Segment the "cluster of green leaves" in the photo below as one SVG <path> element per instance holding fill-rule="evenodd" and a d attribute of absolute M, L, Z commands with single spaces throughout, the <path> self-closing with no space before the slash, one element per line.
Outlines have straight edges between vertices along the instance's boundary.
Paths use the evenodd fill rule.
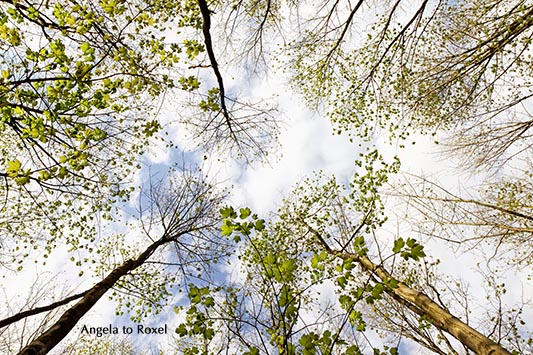
<path fill-rule="evenodd" d="M 112 207 L 116 202 L 128 200 L 131 189 L 126 178 L 138 168 L 138 156 L 144 152 L 149 141 L 162 127 L 155 117 L 160 94 L 179 85 L 185 91 L 197 90 L 200 84 L 196 77 L 180 75 L 179 64 L 193 62 L 203 47 L 187 35 L 176 34 L 176 30 L 199 31 L 201 19 L 196 1 L 179 1 L 163 2 L 143 1 L 131 3 L 112 1 L 103 1 L 80 4 L 63 1 L 52 1 L 45 4 L 29 1 L 0 4 L 0 66 L 2 70 L 0 80 L 0 132 L 3 141 L 0 147 L 0 176 L 4 181 L 0 194 L 6 202 L 2 208 L 1 229 L 18 238 L 6 240 L 5 251 L 11 250 L 18 256 L 17 248 L 28 248 L 17 244 L 31 243 L 33 248 L 42 243 L 31 236 L 37 230 L 43 233 L 47 252 L 54 248 L 60 238 L 68 236 L 66 242 L 81 245 L 78 240 L 94 241 L 96 232 L 90 224 L 96 214 L 108 219 L 112 217 Z M 167 35 L 175 38 L 169 42 Z"/>
<path fill-rule="evenodd" d="M 295 240 L 295 236 L 305 235 L 309 225 L 294 217 L 294 205 L 304 205 L 309 203 L 326 202 L 320 197 L 326 191 L 338 190 L 338 185 L 331 181 L 326 183 L 327 188 L 312 186 L 297 195 L 297 203 L 293 200 L 287 202 L 286 206 L 280 210 L 279 218 L 259 233 L 252 235 L 253 225 L 246 222 L 241 230 L 242 220 L 234 221 L 239 217 L 247 217 L 252 214 L 247 208 L 241 209 L 239 215 L 231 206 L 222 210 L 222 214 L 226 220 L 222 228 L 228 236 L 235 231 L 242 231 L 247 237 L 248 245 L 241 259 L 247 267 L 247 286 L 257 285 L 253 292 L 262 296 L 249 302 L 261 302 L 261 307 L 270 308 L 269 333 L 272 346 L 278 351 L 293 354 L 328 354 L 337 349 L 350 354 L 361 354 L 361 345 L 345 334 L 358 334 L 368 330 L 363 314 L 364 304 L 372 305 L 383 300 L 386 293 L 398 287 L 399 283 L 398 279 L 389 279 L 377 283 L 370 275 L 362 276 L 357 259 L 368 255 L 369 249 L 363 236 L 358 236 L 352 240 L 352 258 L 345 257 L 338 259 L 315 240 L 304 237 Z M 337 286 L 337 301 L 343 311 L 341 316 L 345 323 L 339 328 L 321 328 L 307 323 L 301 336 L 295 336 L 300 326 L 299 318 L 316 300 L 311 296 L 312 290 L 327 280 L 332 280 Z M 331 220 L 313 219 L 325 210 L 331 213 L 338 205 L 334 204 L 311 209 L 308 219 L 313 221 L 315 227 L 327 236 L 331 233 Z M 417 260 L 424 255 L 419 244 L 410 238 L 402 255 Z M 384 352 L 376 347 L 371 350 L 376 354 L 397 354 L 397 347 L 386 347 Z M 318 308 L 326 314 L 332 313 L 332 308 Z M 330 201 L 332 195 L 326 193 L 323 197 Z M 262 319 L 257 314 L 255 319 Z M 359 305 L 360 300 L 365 302 Z"/>
<path fill-rule="evenodd" d="M 294 344 L 290 341 L 290 337 L 287 333 L 287 329 L 291 329 L 295 325 L 300 309 L 301 298 L 298 292 L 298 287 L 294 284 L 297 278 L 298 262 L 291 253 L 281 248 L 271 249 L 272 243 L 265 229 L 265 222 L 252 213 L 249 208 L 241 208 L 238 215 L 231 206 L 221 210 L 224 221 L 221 234 L 229 236 L 234 233 L 239 234 L 245 237 L 247 248 L 242 256 L 242 261 L 248 265 L 251 269 L 261 273 L 261 275 L 248 274 L 249 281 L 255 284 L 260 280 L 268 280 L 257 285 L 258 291 L 264 294 L 261 307 L 268 307 L 272 309 L 273 324 L 267 329 L 272 345 L 279 349 L 286 349 L 290 353 L 294 353 Z M 240 241 L 240 237 L 236 235 L 233 240 Z"/>
<path fill-rule="evenodd" d="M 422 258 L 426 256 L 425 252 L 423 251 L 424 247 L 423 245 L 419 244 L 416 240 L 412 238 L 408 238 L 405 242 L 403 238 L 399 238 L 394 241 L 394 246 L 392 250 L 395 254 L 400 254 L 400 256 L 406 260 L 411 259 L 418 261 Z"/>
<path fill-rule="evenodd" d="M 210 89 L 207 94 L 207 98 L 199 103 L 200 108 L 204 111 L 219 112 L 220 110 L 220 105 L 219 103 L 220 99 L 219 92 L 219 88 L 215 87 L 215 88 Z"/>
<path fill-rule="evenodd" d="M 357 171 L 347 186 L 343 184 L 339 184 L 334 176 L 327 177 L 321 172 L 317 173 L 315 179 L 307 179 L 297 186 L 293 193 L 294 202 L 288 199 L 285 207 L 287 211 L 280 216 L 286 223 L 301 224 L 304 219 L 306 223 L 317 231 L 326 239 L 334 236 L 341 247 L 364 256 L 368 250 L 365 240 L 376 230 L 384 225 L 388 218 L 382 198 L 382 189 L 387 184 L 390 175 L 397 173 L 400 167 L 400 161 L 395 157 L 391 163 L 386 162 L 376 149 L 368 153 L 359 155 L 361 160 L 356 161 Z M 319 253 L 323 250 L 316 245 L 310 245 L 309 250 Z M 355 230 L 359 231 L 357 235 L 352 235 Z"/>
<path fill-rule="evenodd" d="M 339 337 L 338 334 L 333 334 L 331 331 L 327 330 L 320 334 L 312 332 L 305 334 L 298 340 L 302 348 L 301 355 L 331 354 L 334 348 L 343 347 L 343 354 L 350 355 L 362 355 L 362 353 L 358 346 L 347 344 L 345 340 Z"/>
<path fill-rule="evenodd" d="M 212 289 L 208 287 L 198 287 L 193 284 L 189 284 L 189 291 L 187 296 L 191 305 L 187 310 L 185 323 L 180 324 L 175 331 L 180 337 L 199 337 L 206 341 L 210 341 L 215 337 L 214 320 L 209 319 L 209 310 L 215 306 L 215 301 L 212 295 L 218 291 L 218 289 Z M 195 354 L 201 353 L 197 347 L 192 346 L 184 353 Z M 177 306 L 175 309 L 176 313 L 180 312 Z"/>
<path fill-rule="evenodd" d="M 2 8 L 1 23 L 6 32 L 18 34 L 8 38 L 24 38 L 25 41 L 4 41 L 2 47 L 5 54 L 2 64 L 7 68 L 2 72 L 3 129 L 12 128 L 20 139 L 29 139 L 43 143 L 60 141 L 66 144 L 64 148 L 75 152 L 75 148 L 85 150 L 94 146 L 109 136 L 127 128 L 135 129 L 143 120 L 134 116 L 133 124 L 130 120 L 120 119 L 120 114 L 135 107 L 134 102 L 147 93 L 152 97 L 158 96 L 162 91 L 175 85 L 172 78 L 163 73 L 163 69 L 172 67 L 182 60 L 180 43 L 167 43 L 162 32 L 170 29 L 175 20 L 188 15 L 195 8 L 194 3 L 142 3 L 117 6 L 103 2 L 95 6 L 83 6 L 56 2 L 48 8 L 31 5 L 26 6 L 18 5 Z M 49 27 L 41 35 L 39 47 L 30 46 L 28 42 L 38 39 L 40 26 Z M 25 28 L 34 28 L 38 34 L 24 32 Z M 48 155 L 59 160 L 52 151 Z M 187 54 L 191 61 L 196 55 Z"/>
<path fill-rule="evenodd" d="M 240 290 L 229 287 L 213 286 L 200 286 L 196 284 L 188 284 L 187 300 L 188 304 L 174 307 L 174 312 L 181 316 L 185 313 L 185 319 L 176 327 L 175 332 L 179 337 L 177 343 L 177 347 L 181 353 L 188 354 L 214 354 L 234 347 L 232 340 L 226 338 L 224 332 L 231 330 L 226 328 L 233 320 L 236 314 L 232 312 L 238 308 L 237 301 L 237 294 Z"/>
<path fill-rule="evenodd" d="M 250 208 L 241 208 L 238 215 L 232 206 L 227 206 L 220 211 L 223 222 L 221 228 L 222 236 L 230 236 L 234 233 L 233 240 L 237 243 L 241 241 L 241 236 L 250 237 L 252 231 L 261 232 L 265 229 L 265 222 L 263 219 L 259 219 L 256 214 L 252 214 Z M 252 221 L 245 221 L 251 217 Z M 241 221 L 235 221 L 238 217 Z"/>
<path fill-rule="evenodd" d="M 116 302 L 116 309 L 115 314 L 118 316 L 128 315 L 131 321 L 137 322 L 141 322 L 148 317 L 157 315 L 166 310 L 166 307 L 171 299 L 176 288 L 175 286 L 180 279 L 179 275 L 170 275 L 161 270 L 157 265 L 149 264 L 141 266 L 121 279 L 116 284 L 116 289 L 121 291 L 113 291 L 108 298 Z"/>
<path fill-rule="evenodd" d="M 247 208 L 235 209 L 229 205 L 220 211 L 222 217 L 221 234 L 241 246 L 239 259 L 246 277 L 244 283 L 237 286 L 230 283 L 222 287 L 202 287 L 190 285 L 186 310 L 186 319 L 176 330 L 182 340 L 180 348 L 186 353 L 203 354 L 216 353 L 217 349 L 233 349 L 236 353 L 251 354 L 266 353 L 272 351 L 289 354 L 329 354 L 339 349 L 349 354 L 362 354 L 358 345 L 344 339 L 343 330 L 344 325 L 338 326 L 328 320 L 340 316 L 331 314 L 333 309 L 322 309 L 326 318 L 315 323 L 302 322 L 302 317 L 316 311 L 319 303 L 317 296 L 320 292 L 316 287 L 330 277 L 315 269 L 325 268 L 325 259 L 333 260 L 326 254 L 315 255 L 308 252 L 302 243 L 294 240 L 294 226 L 280 221 L 267 225 Z M 217 337 L 210 329 L 216 329 L 222 334 L 233 334 L 231 340 L 225 341 L 225 337 Z M 354 265 L 346 264 L 346 269 L 353 269 Z M 181 312 L 183 306 L 175 309 Z"/>
<path fill-rule="evenodd" d="M 361 174 L 356 174 L 348 187 L 336 182 L 335 178 L 328 179 L 320 175 L 315 180 L 308 180 L 298 186 L 279 212 L 279 224 L 292 226 L 289 235 L 307 236 L 299 238 L 300 249 L 306 250 L 298 256 L 304 260 L 302 272 L 308 272 L 311 281 L 318 284 L 319 280 L 330 279 L 335 285 L 336 300 L 344 312 L 345 320 L 354 332 L 363 334 L 370 330 L 368 326 L 369 318 L 375 324 L 373 317 L 367 314 L 368 307 L 386 307 L 394 290 L 399 287 L 401 281 L 412 282 L 406 278 L 408 273 L 412 273 L 416 279 L 418 265 L 425 256 L 423 245 L 413 238 L 396 240 L 390 254 L 385 254 L 378 243 L 388 243 L 379 237 L 379 233 L 387 220 L 385 206 L 381 199 L 381 190 L 388 180 L 389 175 L 397 172 L 399 165 L 396 159 L 391 165 L 385 164 L 377 152 L 373 152 L 358 166 L 363 168 Z M 377 253 L 380 257 L 379 267 L 387 268 L 394 264 L 394 255 L 399 254 L 403 259 L 415 261 L 410 267 L 406 264 L 404 269 L 389 268 L 395 271 L 392 276 L 382 280 L 376 277 L 371 270 L 362 266 L 363 260 L 375 258 Z M 291 242 L 285 241 L 279 245 L 287 245 Z M 395 347 L 390 347 L 394 353 Z"/>
<path fill-rule="evenodd" d="M 430 6 L 424 0 L 410 4 L 408 13 L 399 12 L 399 3 L 381 3 L 377 9 L 363 5 L 344 13 L 336 2 L 327 2 L 318 14 L 308 19 L 308 28 L 304 27 L 295 40 L 288 43 L 289 64 L 294 70 L 295 86 L 313 106 L 322 103 L 338 133 L 349 133 L 358 144 L 384 134 L 394 141 L 400 137 L 400 146 L 414 132 L 434 134 L 450 129 L 449 139 L 481 164 L 490 163 L 507 153 L 515 142 L 528 142 L 528 137 L 519 134 L 519 127 L 525 128 L 530 118 L 503 114 L 513 110 L 529 97 L 532 84 L 530 52 L 531 18 L 531 5 L 519 0 L 502 4 L 498 1 L 457 1 Z M 359 28 L 353 14 L 368 17 L 371 22 L 367 28 Z M 514 124 L 497 126 L 506 121 Z M 492 139 L 482 139 L 489 134 Z M 353 40 L 346 40 L 350 35 Z"/>

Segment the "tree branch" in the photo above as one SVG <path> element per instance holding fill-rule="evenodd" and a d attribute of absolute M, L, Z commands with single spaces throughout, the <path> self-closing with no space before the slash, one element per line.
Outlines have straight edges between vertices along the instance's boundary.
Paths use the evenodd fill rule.
<path fill-rule="evenodd" d="M 221 110 L 231 135 L 238 145 L 238 139 L 233 129 L 231 119 L 226 105 L 225 94 L 225 89 L 222 76 L 214 53 L 210 31 L 211 20 L 210 16 L 211 12 L 208 7 L 206 0 L 198 0 L 199 7 L 202 15 L 203 20 L 202 31 L 203 31 L 205 47 L 218 84 Z"/>
<path fill-rule="evenodd" d="M 39 307 L 25 311 L 19 313 L 4 319 L 0 321 L 0 328 L 7 326 L 22 319 L 27 317 L 32 316 L 45 312 L 50 311 L 56 308 L 69 303 L 75 300 L 84 296 L 89 291 L 85 291 L 80 293 L 66 298 L 60 301 L 55 302 L 50 304 L 46 306 Z"/>

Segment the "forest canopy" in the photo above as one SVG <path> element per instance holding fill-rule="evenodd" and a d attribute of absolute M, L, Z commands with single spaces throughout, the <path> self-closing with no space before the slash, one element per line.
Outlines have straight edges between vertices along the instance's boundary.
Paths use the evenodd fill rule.
<path fill-rule="evenodd" d="M 532 318 L 533 206 L 531 125 L 533 4 L 527 1 L 365 1 L 197 0 L 175 1 L 15 1 L 0 1 L 0 200 L 0 260 L 3 308 L 0 314 L 0 352 L 8 354 L 263 354 L 304 355 L 327 354 L 533 354 Z M 93 334 L 79 331 L 105 302 L 115 311 L 108 332 Z M 170 333 L 148 342 L 128 329 L 170 329 Z"/>

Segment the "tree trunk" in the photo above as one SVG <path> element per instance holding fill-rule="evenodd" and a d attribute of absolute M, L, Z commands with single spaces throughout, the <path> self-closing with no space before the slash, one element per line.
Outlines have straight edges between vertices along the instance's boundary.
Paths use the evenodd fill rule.
<path fill-rule="evenodd" d="M 400 300 L 410 308 L 415 308 L 417 314 L 422 314 L 436 327 L 450 334 L 468 348 L 478 355 L 513 355 L 501 346 L 457 318 L 448 311 L 435 302 L 422 292 L 416 290 L 401 282 L 399 282 L 398 288 L 385 288 L 386 292 L 395 298 Z M 341 251 L 335 250 L 330 247 L 316 230 L 310 229 L 327 252 L 343 259 L 350 259 L 356 261 L 365 271 L 378 278 L 383 282 L 394 278 L 384 267 L 373 263 L 367 256 Z"/>
<path fill-rule="evenodd" d="M 398 297 L 421 310 L 426 318 L 436 327 L 445 331 L 450 334 L 475 353 L 481 355 L 512 355 L 507 350 L 451 314 L 445 309 L 435 302 L 422 292 L 416 290 L 400 282 L 397 288 L 386 288 L 386 292 Z M 379 277 L 383 281 L 389 280 L 393 278 L 383 267 L 375 264 L 366 256 L 362 256 L 355 259 L 364 269 Z M 355 257 L 348 253 L 342 253 L 350 256 L 350 260 Z"/>
<path fill-rule="evenodd" d="M 137 259 L 128 261 L 116 268 L 104 279 L 87 291 L 83 298 L 64 313 L 57 322 L 37 338 L 20 351 L 18 355 L 42 355 L 46 354 L 62 340 L 74 327 L 77 323 L 115 283 L 122 277 L 144 263 L 153 253 L 159 247 L 170 240 L 162 238 L 148 247 Z"/>

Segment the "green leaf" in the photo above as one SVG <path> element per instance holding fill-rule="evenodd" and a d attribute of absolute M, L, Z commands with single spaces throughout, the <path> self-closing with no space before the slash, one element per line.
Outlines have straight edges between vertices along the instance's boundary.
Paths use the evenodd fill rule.
<path fill-rule="evenodd" d="M 319 256 L 316 254 L 312 257 L 311 262 L 311 267 L 314 268 L 318 268 L 320 259 L 319 260 Z"/>
<path fill-rule="evenodd" d="M 357 324 L 356 329 L 356 330 L 361 332 L 366 330 L 366 324 L 363 322 L 361 322 Z"/>
<path fill-rule="evenodd" d="M 84 54 L 90 53 L 89 52 L 91 48 L 90 45 L 88 42 L 83 42 L 80 47 L 80 48 Z"/>
<path fill-rule="evenodd" d="M 403 247 L 404 247 L 405 243 L 403 239 L 404 238 L 400 238 L 394 241 L 394 245 L 392 251 L 395 253 L 399 253 Z"/>
<path fill-rule="evenodd" d="M 255 222 L 255 230 L 259 232 L 264 230 L 265 228 L 265 221 L 262 219 L 260 219 Z"/>
<path fill-rule="evenodd" d="M 360 331 L 364 331 L 366 326 L 366 325 L 362 317 L 362 315 L 360 311 L 352 310 L 349 315 L 349 321 L 352 326 L 356 325 L 357 323 L 356 330 Z"/>
<path fill-rule="evenodd" d="M 377 283 L 373 288 L 371 293 L 373 298 L 376 299 L 380 299 L 382 294 L 384 290 L 384 285 L 381 283 Z"/>
<path fill-rule="evenodd" d="M 343 260 L 342 268 L 346 270 L 352 270 L 355 266 L 353 259 L 349 258 Z"/>
<path fill-rule="evenodd" d="M 215 334 L 214 330 L 210 328 L 208 329 L 206 329 L 204 333 L 206 339 L 208 339 L 208 340 L 213 338 Z"/>
<path fill-rule="evenodd" d="M 282 263 L 282 264 L 280 268 L 286 274 L 290 274 L 294 272 L 297 268 L 297 265 L 295 260 L 294 259 L 290 259 Z"/>
<path fill-rule="evenodd" d="M 425 257 L 426 255 L 424 251 L 423 250 L 424 247 L 422 245 L 418 244 L 412 248 L 411 253 L 412 258 L 418 261 L 421 258 Z"/>
<path fill-rule="evenodd" d="M 185 325 L 184 324 L 180 324 L 176 329 L 175 332 L 181 337 L 183 337 L 187 335 L 187 329 Z"/>
<path fill-rule="evenodd" d="M 213 297 L 206 297 L 205 302 L 204 300 L 204 305 L 207 307 L 211 307 L 215 305 L 215 303 Z"/>
<path fill-rule="evenodd" d="M 232 228 L 226 224 L 223 224 L 221 227 L 221 232 L 222 236 L 230 236 L 233 232 L 233 228 Z"/>
<path fill-rule="evenodd" d="M 345 353 L 347 355 L 360 355 L 362 354 L 359 349 L 356 345 L 351 345 L 346 348 Z"/>
<path fill-rule="evenodd" d="M 343 276 L 341 276 L 336 279 L 336 280 L 339 286 L 344 289 L 346 285 L 346 281 L 347 282 L 345 277 Z"/>
<path fill-rule="evenodd" d="M 315 333 L 312 333 L 303 335 L 302 336 L 299 341 L 299 342 L 304 348 L 304 349 L 308 350 L 312 349 L 316 346 L 315 342 L 317 338 L 317 336 Z"/>
<path fill-rule="evenodd" d="M 386 281 L 387 285 L 387 286 L 393 289 L 398 288 L 399 286 L 399 281 L 393 278 L 390 279 Z"/>
<path fill-rule="evenodd" d="M 18 176 L 20 168 L 21 168 L 21 162 L 18 160 L 14 160 L 16 161 L 8 161 L 7 168 L 7 173 L 8 177 L 14 178 Z"/>
<path fill-rule="evenodd" d="M 222 208 L 220 211 L 222 218 L 227 218 L 234 217 L 232 216 L 236 214 L 235 213 L 233 207 L 229 206 L 228 207 Z"/>
<path fill-rule="evenodd" d="M 27 184 L 30 180 L 30 177 L 28 176 L 23 176 L 15 179 L 16 184 L 20 186 L 23 185 Z"/>
<path fill-rule="evenodd" d="M 201 302 L 201 293 L 199 289 L 197 287 L 193 286 L 190 289 L 188 296 L 192 304 L 197 304 Z"/>
<path fill-rule="evenodd" d="M 242 219 L 246 219 L 249 215 L 250 217 L 251 211 L 249 208 L 241 208 L 240 211 L 240 218 Z"/>

